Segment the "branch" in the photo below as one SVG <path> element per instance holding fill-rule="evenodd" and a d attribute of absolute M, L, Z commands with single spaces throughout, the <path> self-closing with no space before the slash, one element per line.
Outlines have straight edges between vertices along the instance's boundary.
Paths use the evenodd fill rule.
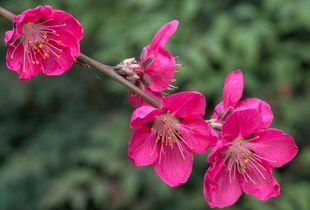
<path fill-rule="evenodd" d="M 94 68 L 110 77 L 123 85 L 134 92 L 135 93 L 140 96 L 148 102 L 153 106 L 157 108 L 161 108 L 161 102 L 155 98 L 147 94 L 139 88 L 138 87 L 134 85 L 123 77 L 114 72 L 114 67 L 101 63 L 81 53 L 79 57 L 77 57 L 77 60 Z M 13 18 L 16 16 L 13 13 L 1 7 L 0 8 L 0 15 L 9 20 L 9 21 L 13 21 Z"/>
<path fill-rule="evenodd" d="M 123 77 L 114 72 L 114 67 L 103 64 L 81 53 L 79 57 L 77 59 L 83 63 L 85 63 L 91 66 L 101 72 L 109 76 L 131 90 L 135 93 L 139 95 L 147 101 L 152 105 L 157 108 L 160 108 L 161 106 L 161 102 L 151 96 L 150 96 L 143 91 L 141 89 L 134 85 Z"/>
<path fill-rule="evenodd" d="M 14 21 L 13 20 L 15 16 L 15 14 L 1 7 L 0 8 L 0 13 L 2 16 L 10 21 Z"/>

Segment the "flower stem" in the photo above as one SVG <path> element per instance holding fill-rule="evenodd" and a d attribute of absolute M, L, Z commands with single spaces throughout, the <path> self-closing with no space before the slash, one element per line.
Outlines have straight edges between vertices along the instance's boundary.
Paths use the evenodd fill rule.
<path fill-rule="evenodd" d="M 10 21 L 13 21 L 13 19 L 15 16 L 16 15 L 11 12 L 1 7 L 0 8 L 0 13 L 2 16 Z"/>
<path fill-rule="evenodd" d="M 123 77 L 114 72 L 114 67 L 101 63 L 81 53 L 79 57 L 77 57 L 77 60 L 82 63 L 86 64 L 109 76 L 113 79 L 120 83 L 140 96 L 147 101 L 153 106 L 157 108 L 161 108 L 161 102 L 155 98 L 147 94 L 139 88 L 138 87 L 134 85 Z M 1 7 L 0 8 L 0 15 L 3 15 L 2 16 L 10 21 L 12 21 L 15 16 L 13 13 Z"/>

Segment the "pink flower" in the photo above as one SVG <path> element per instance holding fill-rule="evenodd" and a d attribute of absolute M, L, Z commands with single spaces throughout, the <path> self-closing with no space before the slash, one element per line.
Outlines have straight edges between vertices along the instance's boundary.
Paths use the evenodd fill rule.
<path fill-rule="evenodd" d="M 6 32 L 5 35 L 4 42 L 9 45 L 6 57 L 7 65 L 8 68 L 20 74 L 20 79 L 24 80 L 28 80 L 40 73 L 48 75 L 58 75 L 62 74 L 70 68 L 75 61 L 75 57 L 79 56 L 80 52 L 80 47 L 79 42 L 83 36 L 83 32 L 81 24 L 71 15 L 60 10 L 54 10 L 49 6 L 40 6 L 33 9 L 29 9 L 14 18 L 15 29 Z"/>
<path fill-rule="evenodd" d="M 272 197 L 278 196 L 280 192 L 280 187 L 277 181 L 272 175 L 272 168 L 280 167 L 290 161 L 296 154 L 298 150 L 294 142 L 293 138 L 279 130 L 270 128 L 264 129 L 265 125 L 259 112 L 253 109 L 232 112 L 225 121 L 222 128 L 222 138 L 212 150 L 208 158 L 211 165 L 207 170 L 204 181 L 204 196 L 211 207 L 226 207 L 235 203 L 243 192 L 250 194 L 262 200 L 266 200 Z"/>
<path fill-rule="evenodd" d="M 133 59 L 129 59 L 125 60 L 122 67 L 126 66 L 125 67 L 132 70 L 135 74 L 134 81 L 134 85 L 135 84 L 143 89 L 146 89 L 155 93 L 153 94 L 158 95 L 162 91 L 166 90 L 171 82 L 175 73 L 176 69 L 176 63 L 175 59 L 165 48 L 166 43 L 171 36 L 173 35 L 177 28 L 179 23 L 176 19 L 172 21 L 167 23 L 158 31 L 149 45 L 143 48 L 143 50 L 140 56 L 140 61 L 138 62 Z M 143 100 L 136 97 L 131 98 L 132 94 L 131 92 L 129 95 L 129 100 L 133 106 L 137 107 L 142 105 L 146 105 L 148 103 L 139 103 L 139 101 L 142 102 Z M 139 100 L 136 103 L 135 100 Z"/>
<path fill-rule="evenodd" d="M 270 105 L 264 101 L 256 98 L 249 98 L 244 100 L 240 102 L 239 101 L 242 96 L 244 85 L 243 76 L 241 70 L 235 70 L 237 71 L 230 72 L 227 76 L 224 83 L 223 94 L 223 101 L 216 106 L 213 114 L 210 119 L 215 119 L 220 123 L 224 122 L 228 115 L 234 111 L 250 109 L 255 109 L 261 114 L 263 123 L 265 128 L 269 127 L 273 119 L 273 114 Z"/>
<path fill-rule="evenodd" d="M 128 155 L 137 166 L 142 166 L 153 165 L 156 172 L 161 179 L 171 187 L 178 186 L 186 182 L 192 170 L 193 158 L 192 153 L 201 153 L 206 152 L 209 147 L 215 143 L 215 139 L 211 136 L 211 130 L 208 124 L 202 118 L 205 112 L 206 102 L 204 96 L 197 92 L 182 92 L 168 96 L 163 99 L 163 107 L 158 109 L 150 106 L 142 106 L 136 109 L 133 114 L 131 120 L 130 127 L 136 129 L 132 136 L 129 144 Z"/>

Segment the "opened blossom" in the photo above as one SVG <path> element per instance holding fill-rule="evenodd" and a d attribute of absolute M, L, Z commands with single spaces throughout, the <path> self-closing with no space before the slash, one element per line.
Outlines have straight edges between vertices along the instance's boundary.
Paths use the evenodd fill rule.
<path fill-rule="evenodd" d="M 118 65 L 122 74 L 124 74 L 126 78 L 134 83 L 135 85 L 148 92 L 153 92 L 152 96 L 160 97 L 160 92 L 166 90 L 169 86 L 173 78 L 176 71 L 176 63 L 175 59 L 165 48 L 165 46 L 170 37 L 173 35 L 177 28 L 179 23 L 176 19 L 172 21 L 167 23 L 156 33 L 150 44 L 143 48 L 142 52 L 140 56 L 140 61 L 136 61 L 135 59 L 127 59 Z M 136 107 L 149 104 L 133 93 L 134 92 L 129 91 L 129 100 L 132 105 Z"/>
<path fill-rule="evenodd" d="M 14 30 L 7 31 L 5 34 L 4 42 L 8 44 L 8 48 L 6 58 L 7 67 L 20 74 L 20 79 L 27 80 L 39 74 L 52 75 L 58 75 L 62 74 L 70 68 L 75 61 L 75 57 L 79 56 L 80 52 L 80 46 L 79 42 L 83 36 L 83 32 L 81 24 L 72 16 L 64 11 L 51 9 L 53 8 L 49 6 L 40 6 L 33 9 L 28 9 L 19 15 L 14 17 Z"/>
<path fill-rule="evenodd" d="M 133 134 L 129 144 L 128 154 L 136 166 L 143 166 L 152 165 L 158 175 L 164 182 L 173 187 L 178 186 L 186 182 L 192 170 L 193 158 L 193 153 L 205 153 L 210 146 L 215 144 L 215 140 L 211 135 L 211 130 L 208 124 L 202 118 L 205 112 L 206 102 L 204 96 L 197 92 L 182 92 L 168 96 L 163 99 L 163 106 L 158 109 L 151 106 L 142 106 L 136 109 L 131 117 L 130 127 L 136 129 Z"/>
<path fill-rule="evenodd" d="M 230 116 L 228 116 L 222 127 L 222 136 L 220 140 L 212 150 L 208 158 L 211 165 L 207 170 L 204 181 L 204 197 L 211 207 L 226 207 L 235 203 L 239 198 L 242 193 L 250 194 L 262 200 L 266 200 L 272 197 L 280 195 L 280 187 L 278 182 L 272 175 L 272 168 L 280 167 L 290 161 L 297 154 L 297 148 L 294 142 L 293 138 L 279 130 L 270 128 L 265 129 L 265 124 L 260 113 L 254 109 L 234 111 Z"/>
<path fill-rule="evenodd" d="M 210 117 L 216 122 L 222 124 L 229 115 L 234 111 L 250 109 L 254 109 L 258 111 L 261 115 L 263 124 L 265 128 L 269 127 L 273 119 L 273 114 L 270 105 L 266 102 L 260 99 L 256 98 L 249 98 L 244 100 L 240 102 L 242 95 L 244 87 L 244 82 L 242 73 L 240 70 L 236 70 L 229 73 L 225 79 L 223 91 L 223 101 L 218 104 L 215 108 L 213 115 Z"/>

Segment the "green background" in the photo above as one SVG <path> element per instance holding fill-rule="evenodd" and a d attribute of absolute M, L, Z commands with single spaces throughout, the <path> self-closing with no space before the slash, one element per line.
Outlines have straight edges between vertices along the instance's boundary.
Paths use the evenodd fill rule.
<path fill-rule="evenodd" d="M 72 14 L 84 25 L 85 35 L 81 45 L 82 52 L 107 64 L 114 65 L 124 58 L 138 57 L 143 46 L 147 45 L 157 30 L 165 23 L 173 19 L 180 20 L 180 26 L 167 45 L 167 49 L 175 56 L 180 56 L 177 62 L 184 65 L 176 77 L 180 90 L 196 90 L 202 92 L 207 98 L 207 117 L 211 114 L 213 106 L 220 101 L 223 82 L 226 74 L 231 70 L 242 69 L 245 79 L 245 90 L 244 97 L 259 97 L 272 105 L 275 117 L 272 127 L 280 128 L 294 137 L 299 148 L 299 153 L 292 162 L 273 172 L 281 185 L 281 195 L 266 202 L 260 201 L 251 196 L 243 195 L 237 203 L 228 209 L 288 209 L 310 210 L 310 128 L 310 0 L 131 0 L 0 0 L 0 5 L 18 14 L 24 10 L 42 4 L 49 4 Z M 208 165 L 205 160 L 207 154 L 196 155 L 192 175 L 187 183 L 177 188 L 170 188 L 158 178 L 151 167 L 135 167 L 127 157 L 127 147 L 131 132 L 128 125 L 132 110 L 127 101 L 127 89 L 93 69 L 84 69 L 76 65 L 62 76 L 54 77 L 38 76 L 29 81 L 20 81 L 17 74 L 7 69 L 5 65 L 5 56 L 6 48 L 2 42 L 0 49 L 0 210 L 76 210 L 131 209 L 192 210 L 209 208 L 202 195 L 203 176 Z M 0 17 L 0 32 L 1 36 L 12 27 L 11 23 Z"/>

